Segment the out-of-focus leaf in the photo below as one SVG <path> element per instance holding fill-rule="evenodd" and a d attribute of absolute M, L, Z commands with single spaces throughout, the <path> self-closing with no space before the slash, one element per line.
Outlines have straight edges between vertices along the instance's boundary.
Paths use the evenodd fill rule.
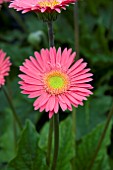
<path fill-rule="evenodd" d="M 64 17 L 60 16 L 60 17 L 57 21 L 54 27 L 55 33 L 55 37 L 56 41 L 60 42 L 61 43 L 71 44 L 71 49 L 74 45 L 74 42 L 73 29 L 71 25 L 67 23 L 69 22 Z M 65 27 L 62 27 L 62 25 L 65 25 Z"/>
<path fill-rule="evenodd" d="M 62 122 L 61 121 L 60 128 L 60 134 L 59 155 L 57 164 L 57 168 L 55 169 L 60 170 L 71 170 L 71 164 L 70 162 L 71 160 L 74 156 L 75 151 L 74 150 L 74 135 L 72 129 L 72 121 L 71 117 L 69 117 L 66 119 Z"/>
<path fill-rule="evenodd" d="M 29 31 L 30 32 L 34 32 L 39 30 L 43 30 L 45 26 L 46 27 L 47 27 L 46 24 L 47 23 L 42 22 L 44 21 L 39 20 L 37 15 L 36 14 L 32 15 L 34 14 L 27 14 L 25 17 L 25 22 Z"/>
<path fill-rule="evenodd" d="M 46 123 L 42 129 L 40 135 L 39 143 L 39 147 L 44 150 L 47 150 L 48 138 L 49 127 L 49 123 Z"/>
<path fill-rule="evenodd" d="M 27 121 L 25 126 L 24 128 L 18 144 L 18 148 L 16 157 L 9 163 L 8 170 L 33 170 L 37 169 L 42 170 L 48 169 L 47 165 L 46 164 L 45 154 L 38 146 L 39 135 L 37 133 L 33 124 L 29 121 Z"/>
<path fill-rule="evenodd" d="M 0 99 L 3 99 L 1 100 L 0 101 L 0 112 L 4 110 L 5 109 L 7 105 L 7 101 L 1 88 L 0 90 Z"/>
<path fill-rule="evenodd" d="M 0 112 L 0 167 L 1 167 L 5 166 L 8 162 L 9 161 L 11 160 L 15 153 L 15 143 L 14 128 L 14 119 L 12 114 L 10 110 L 9 109 L 5 109 L 5 112 Z"/>
<path fill-rule="evenodd" d="M 76 158 L 75 156 L 76 166 L 77 170 L 88 170 L 89 166 L 94 154 L 96 148 L 98 143 L 104 127 L 105 125 L 105 123 L 101 123 L 103 124 L 98 125 L 91 133 L 83 137 L 79 144 L 77 145 L 76 149 Z M 92 169 L 93 170 L 103 170 L 104 167 L 104 170 L 110 170 L 107 154 L 107 150 L 106 148 L 107 146 L 110 142 L 110 136 L 111 126 L 111 122 L 110 124 L 105 137 L 98 154 L 95 161 L 94 166 Z"/>
<path fill-rule="evenodd" d="M 5 53 L 6 51 L 7 55 L 11 57 L 11 61 L 12 61 L 14 65 L 18 67 L 19 66 L 23 63 L 21 62 L 24 62 L 24 59 L 28 58 L 30 55 L 33 55 L 33 51 L 31 47 L 29 46 L 25 47 L 21 47 L 17 45 L 13 44 L 8 44 L 2 43 L 0 46 L 1 46 L 0 49 L 1 47 L 4 51 Z"/>
<path fill-rule="evenodd" d="M 60 133 L 59 140 L 59 153 L 58 157 L 57 166 L 56 170 L 71 170 L 71 164 L 70 162 L 71 160 L 74 156 L 74 135 L 72 131 L 72 121 L 70 117 L 69 117 L 60 123 L 59 132 Z M 45 150 L 46 149 L 47 149 L 48 133 L 49 128 L 49 124 L 47 123 L 42 130 L 40 136 L 39 146 Z M 51 154 L 51 162 L 53 157 Z M 52 150 L 53 152 L 53 149 Z"/>
<path fill-rule="evenodd" d="M 77 115 L 76 113 L 77 119 L 76 117 L 77 121 L 76 120 L 77 127 L 77 139 L 80 139 L 81 137 L 87 133 L 88 133 L 98 124 L 104 121 L 105 119 L 106 121 L 106 114 L 109 110 L 109 109 L 111 106 L 112 101 L 112 97 L 111 96 L 107 96 L 103 95 L 104 96 L 98 96 L 94 98 L 93 96 L 93 98 L 89 98 L 88 101 L 86 101 L 84 106 L 79 106 L 77 109 Z"/>

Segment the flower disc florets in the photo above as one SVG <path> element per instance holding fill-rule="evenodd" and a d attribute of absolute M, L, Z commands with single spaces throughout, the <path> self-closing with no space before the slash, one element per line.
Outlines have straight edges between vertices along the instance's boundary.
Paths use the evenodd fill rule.
<path fill-rule="evenodd" d="M 42 49 L 40 53 L 36 52 L 34 53 L 35 55 L 35 59 L 34 57 L 30 57 L 30 59 L 26 59 L 22 67 L 21 65 L 20 70 L 24 73 L 19 75 L 19 77 L 23 80 L 18 83 L 21 84 L 22 93 L 24 94 L 28 94 L 30 99 L 31 98 L 37 98 L 34 103 L 34 106 L 35 110 L 40 109 L 41 113 L 44 109 L 47 113 L 49 110 L 49 118 L 51 118 L 53 114 L 58 112 L 60 106 L 63 111 L 67 109 L 72 110 L 72 104 L 74 107 L 78 107 L 78 105 L 83 105 L 83 100 L 86 100 L 88 96 L 93 93 L 88 89 L 92 89 L 92 85 L 88 84 L 92 79 L 93 78 L 89 78 L 93 75 L 89 73 L 90 69 L 85 68 L 87 64 L 83 62 L 83 59 L 79 59 L 78 61 L 74 63 L 74 59 L 76 55 L 76 52 L 72 53 L 72 49 L 69 49 L 65 48 L 62 53 L 60 47 L 57 52 L 54 46 L 53 48 L 50 48 L 50 50 L 46 49 Z"/>
<path fill-rule="evenodd" d="M 68 78 L 67 74 L 63 73 L 64 72 L 57 70 L 53 70 L 55 71 L 52 71 L 48 73 L 47 72 L 44 76 L 44 85 L 47 92 L 53 95 L 53 94 L 57 95 L 65 92 L 68 90 L 70 82 L 69 81 L 69 76 Z"/>
<path fill-rule="evenodd" d="M 54 0 L 42 0 L 44 1 L 40 0 L 38 3 L 40 6 L 40 7 L 44 8 L 49 7 L 52 8 L 50 9 L 55 8 L 53 7 L 60 4 L 60 1 Z"/>

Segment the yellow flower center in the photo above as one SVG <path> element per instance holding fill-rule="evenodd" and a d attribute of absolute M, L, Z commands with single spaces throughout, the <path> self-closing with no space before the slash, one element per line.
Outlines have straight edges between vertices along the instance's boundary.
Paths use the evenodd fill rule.
<path fill-rule="evenodd" d="M 55 6 L 61 4 L 56 0 L 42 0 L 37 3 L 41 6 L 39 7 L 45 7 L 43 8 L 48 7 L 53 8 Z"/>
<path fill-rule="evenodd" d="M 55 71 L 57 70 L 53 71 L 52 71 L 44 75 L 44 84 L 46 91 L 47 91 L 52 94 L 56 94 L 54 95 L 60 94 L 64 92 L 69 88 L 69 83 L 70 85 L 69 79 L 67 75 L 67 74 L 64 73 L 60 71 Z"/>

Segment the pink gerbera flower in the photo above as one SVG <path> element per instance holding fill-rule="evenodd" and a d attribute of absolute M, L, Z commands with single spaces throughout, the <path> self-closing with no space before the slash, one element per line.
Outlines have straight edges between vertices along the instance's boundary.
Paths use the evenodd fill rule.
<path fill-rule="evenodd" d="M 86 70 L 87 63 L 83 62 L 83 59 L 79 59 L 78 61 L 74 63 L 74 59 L 76 55 L 76 52 L 72 53 L 72 49 L 68 49 L 68 51 L 66 47 L 62 53 L 61 54 L 61 49 L 60 47 L 56 53 L 56 51 L 55 47 L 51 48 L 49 49 L 51 50 L 46 49 L 42 49 L 40 55 L 38 52 L 34 52 L 35 58 L 31 56 L 30 59 L 26 59 L 22 66 L 20 66 L 20 70 L 24 73 L 19 75 L 19 77 L 23 80 L 18 83 L 21 84 L 22 93 L 25 94 L 29 94 L 28 98 L 37 98 L 34 103 L 34 106 L 35 110 L 40 109 L 41 113 L 44 109 L 47 113 L 49 110 L 49 118 L 51 118 L 53 114 L 58 112 L 60 106 L 63 111 L 67 109 L 72 110 L 72 105 L 76 107 L 79 105 L 83 105 L 82 101 L 87 99 L 86 97 L 93 93 L 88 89 L 92 89 L 92 86 L 88 83 L 93 79 L 89 77 L 91 77 L 93 73 L 89 73 L 90 69 L 88 67 Z"/>
<path fill-rule="evenodd" d="M 5 84 L 5 80 L 4 77 L 9 75 L 10 68 L 11 64 L 9 58 L 10 57 L 5 58 L 6 54 L 7 53 L 4 53 L 1 49 L 0 52 L 0 87 Z"/>
<path fill-rule="evenodd" d="M 56 12 L 60 13 L 61 9 L 66 9 L 65 7 L 72 3 L 75 3 L 76 0 L 26 0 L 28 1 L 24 0 L 12 0 L 12 2 L 9 7 L 12 8 L 16 9 L 18 11 L 22 10 L 22 13 L 25 13 L 30 11 L 41 12 L 41 13 L 46 12 L 52 12 L 56 11 Z"/>

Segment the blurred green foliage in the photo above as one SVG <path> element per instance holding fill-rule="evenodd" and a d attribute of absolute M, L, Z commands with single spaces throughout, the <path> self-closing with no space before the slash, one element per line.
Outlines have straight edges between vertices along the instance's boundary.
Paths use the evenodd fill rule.
<path fill-rule="evenodd" d="M 78 2 L 79 8 L 79 33 L 80 55 L 84 60 L 88 62 L 88 65 L 91 69 L 94 75 L 94 80 L 92 84 L 94 87 L 94 95 L 89 98 L 82 107 L 76 108 L 76 125 L 77 157 L 74 155 L 71 147 L 72 143 L 73 135 L 70 138 L 70 133 L 71 125 L 70 118 L 66 119 L 65 118 L 71 112 L 62 113 L 60 110 L 60 120 L 65 119 L 61 124 L 61 133 L 60 150 L 58 165 L 58 170 L 68 170 L 72 168 L 70 162 L 73 157 L 75 157 L 76 161 L 77 170 L 87 169 L 93 152 L 99 139 L 105 121 L 112 104 L 113 88 L 113 1 L 111 0 L 106 1 L 100 0 L 87 0 L 85 1 L 81 0 Z M 30 160 L 26 160 L 29 155 L 26 155 L 29 151 L 29 147 L 33 144 L 33 148 L 31 150 L 31 155 L 37 155 L 38 153 L 42 156 L 45 155 L 44 151 L 47 147 L 47 142 L 46 144 L 48 130 L 46 122 L 48 119 L 47 113 L 39 113 L 38 111 L 34 111 L 32 106 L 33 100 L 28 98 L 20 93 L 18 82 L 19 67 L 26 58 L 33 54 L 35 50 L 39 50 L 42 48 L 49 48 L 48 39 L 47 28 L 46 24 L 39 20 L 35 14 L 31 13 L 22 15 L 22 14 L 7 8 L 5 3 L 0 10 L 0 49 L 3 49 L 11 58 L 12 63 L 10 75 L 7 79 L 6 85 L 14 104 L 18 114 L 24 126 L 26 118 L 31 120 L 35 124 L 36 128 L 40 133 L 40 139 L 36 138 L 36 133 L 31 122 L 27 123 L 23 131 L 22 136 L 20 136 L 18 128 L 15 125 L 9 106 L 1 89 L 0 90 L 0 170 L 10 170 L 11 167 L 13 170 L 25 170 L 24 164 L 19 164 L 17 169 L 15 167 L 19 161 L 22 162 L 20 159 L 22 152 L 21 146 L 23 148 L 27 139 L 24 139 L 25 135 L 28 135 L 29 145 L 24 148 L 25 157 L 21 158 L 30 163 Z M 68 47 L 76 51 L 74 35 L 74 28 L 73 5 L 63 12 L 54 23 L 54 28 L 55 44 L 58 49 L 59 45 L 63 48 Z M 103 145 L 95 163 L 95 170 L 113 170 L 113 136 L 111 132 L 112 124 L 111 123 Z M 7 164 L 14 156 L 16 152 L 15 149 L 15 137 L 17 141 L 20 138 L 17 157 L 10 163 L 10 168 L 7 168 Z M 39 145 L 37 149 L 38 151 L 34 153 L 36 146 L 37 140 L 39 140 Z M 14 135 L 14 129 L 16 129 L 17 135 Z M 39 165 L 37 162 L 36 169 Z M 20 168 L 24 166 L 24 169 Z"/>

